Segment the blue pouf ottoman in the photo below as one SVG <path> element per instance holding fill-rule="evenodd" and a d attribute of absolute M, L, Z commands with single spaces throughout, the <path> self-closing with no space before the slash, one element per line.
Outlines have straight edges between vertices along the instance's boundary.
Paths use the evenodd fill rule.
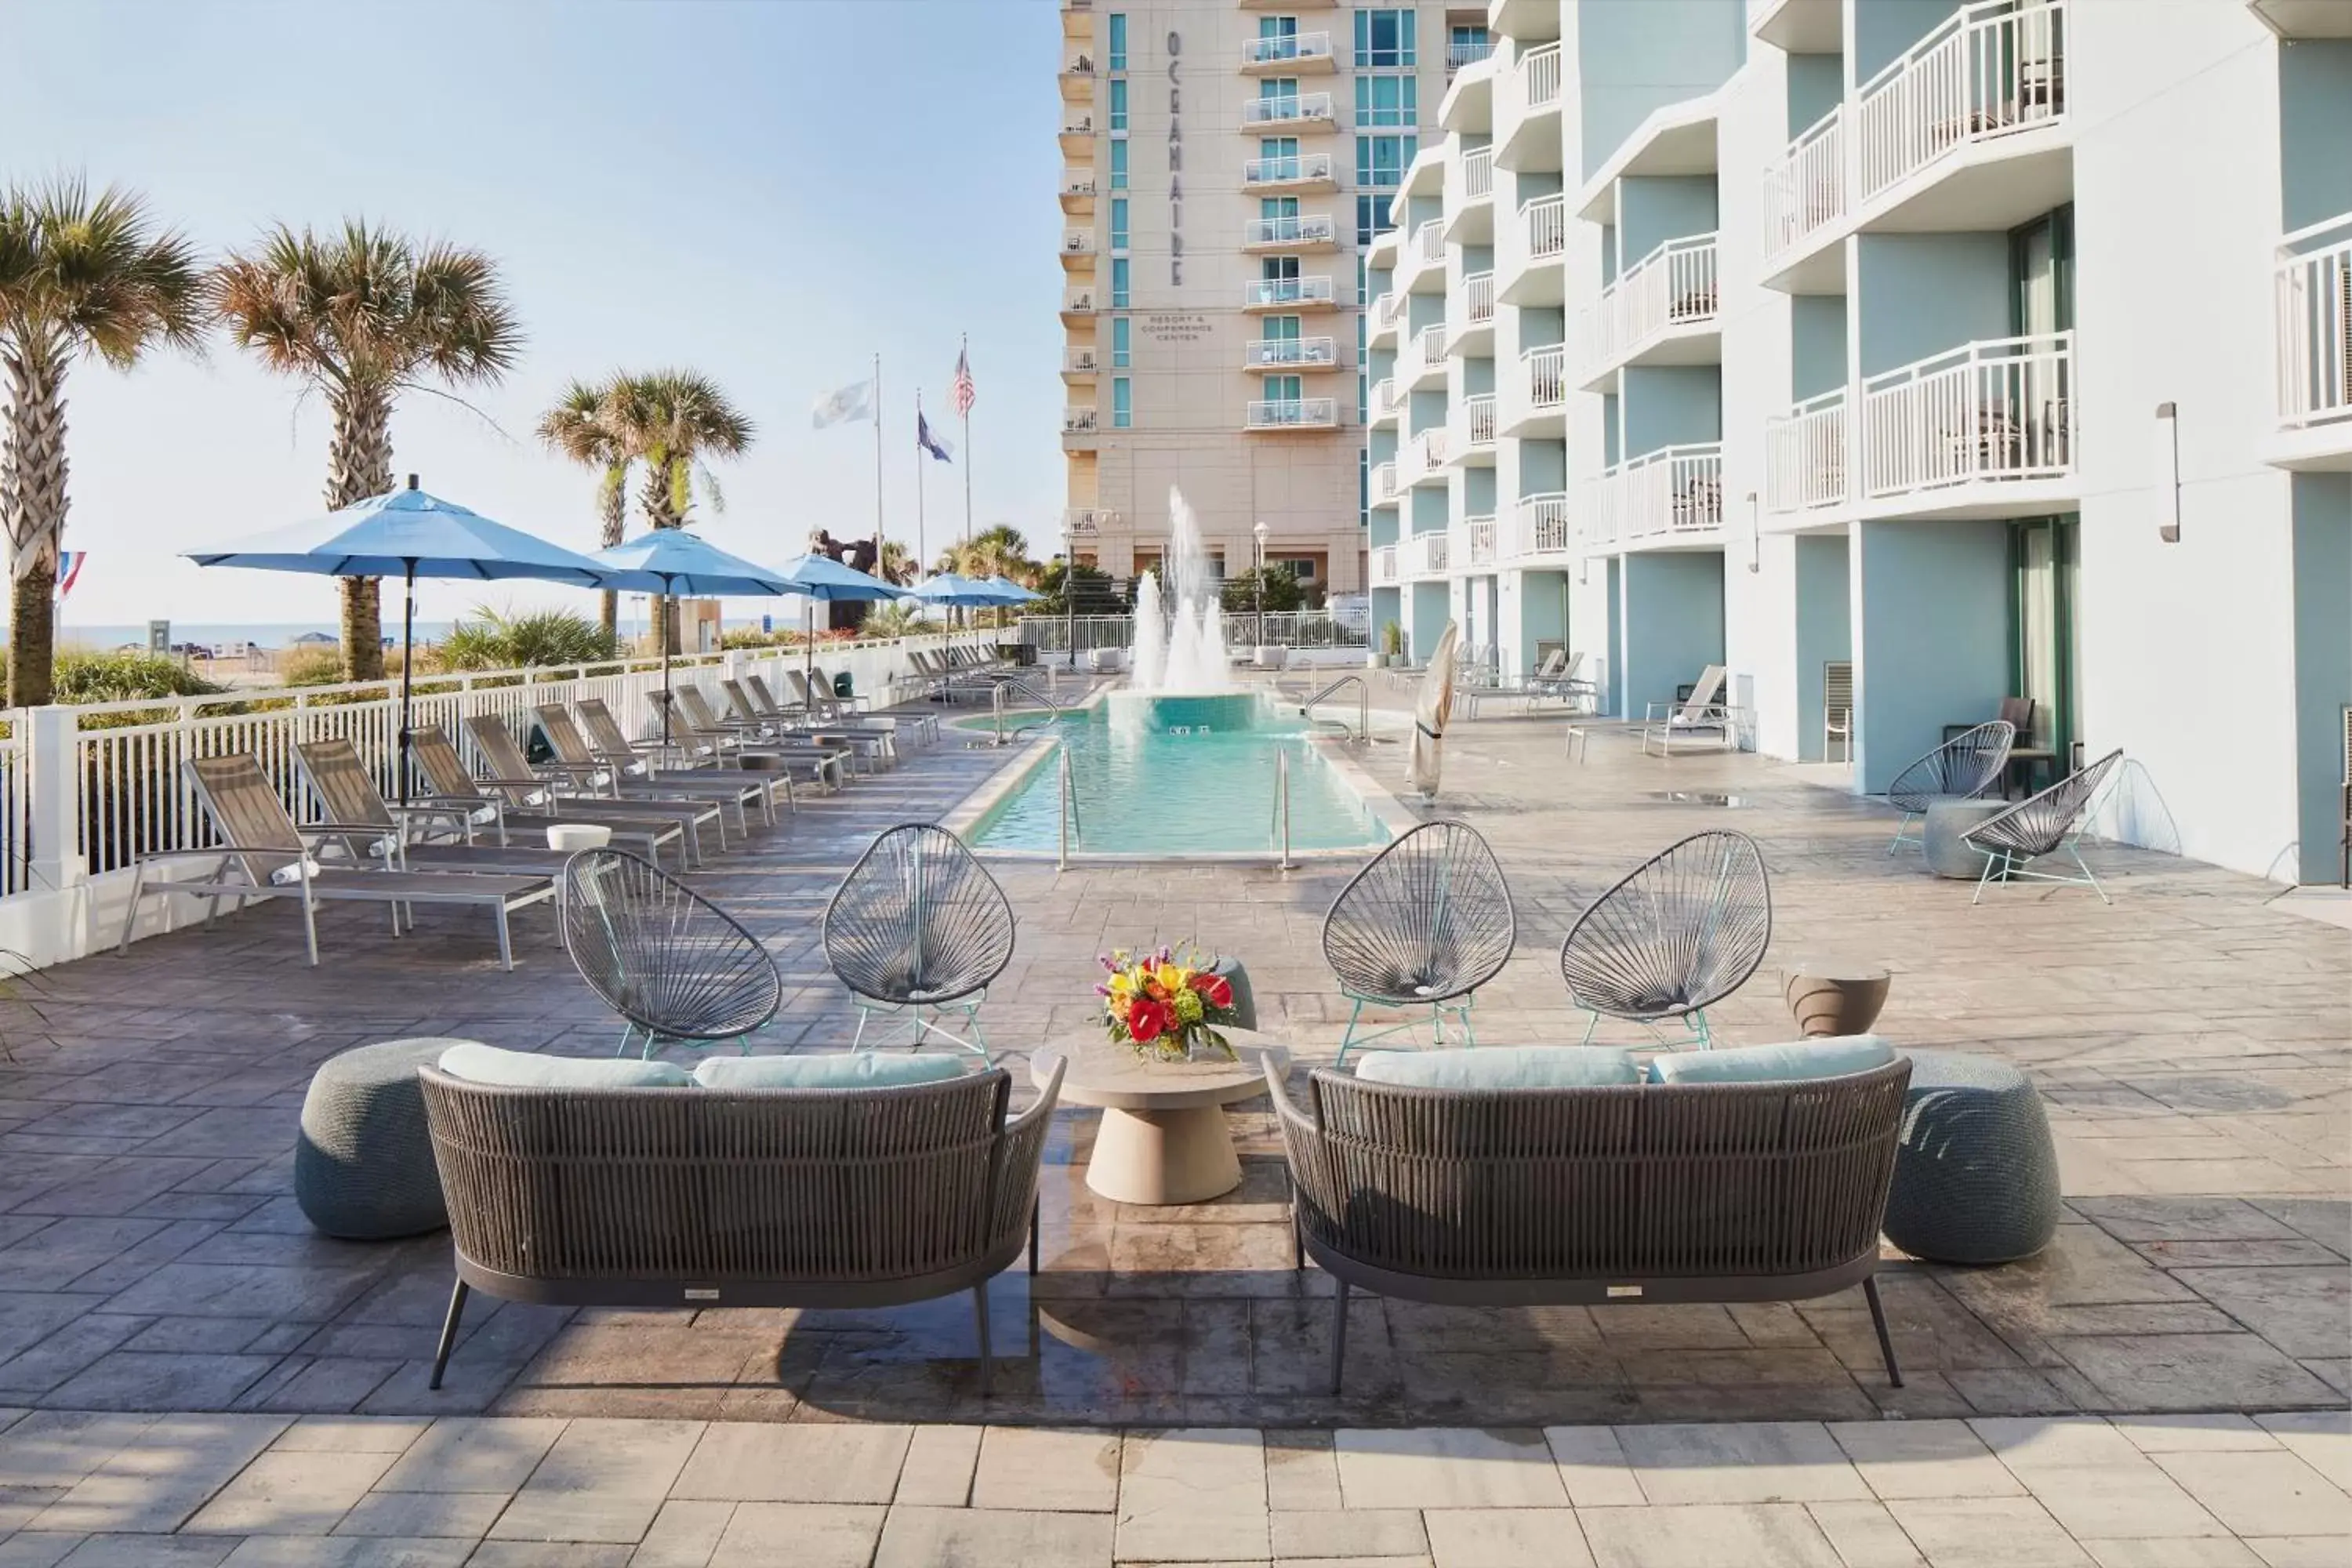
<path fill-rule="evenodd" d="M 2060 1187 L 2054 1145 L 2039 1096 L 2021 1070 L 1995 1058 L 1959 1053 L 1921 1051 L 1907 1053 L 1913 1065 L 1884 1229 L 1886 1238 L 1914 1258 L 1958 1264 L 1998 1264 L 2031 1257 L 2049 1243 L 2060 1216 Z"/>
<path fill-rule="evenodd" d="M 327 1236 L 355 1240 L 390 1239 L 446 1228 L 447 1219 L 416 1071 L 459 1040 L 419 1037 L 365 1046 L 339 1054 L 320 1067 L 310 1082 L 302 1109 L 294 1170 L 295 1199 L 313 1226 Z"/>

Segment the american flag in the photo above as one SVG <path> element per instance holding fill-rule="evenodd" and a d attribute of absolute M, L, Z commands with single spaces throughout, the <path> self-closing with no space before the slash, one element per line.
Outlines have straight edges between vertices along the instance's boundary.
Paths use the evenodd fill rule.
<path fill-rule="evenodd" d="M 960 416 L 968 417 L 976 399 L 975 385 L 968 363 L 968 349 L 960 349 L 958 363 L 955 369 L 951 390 L 953 404 Z"/>

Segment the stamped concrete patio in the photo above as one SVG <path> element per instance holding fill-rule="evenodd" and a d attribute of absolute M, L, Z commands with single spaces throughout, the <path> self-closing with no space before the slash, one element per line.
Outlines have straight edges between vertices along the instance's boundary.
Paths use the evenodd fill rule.
<path fill-rule="evenodd" d="M 2042 1258 L 1997 1270 L 1952 1269 L 1891 1258 L 1882 1277 L 1909 1386 L 1887 1388 L 1858 1295 L 1788 1307 L 1445 1310 L 1357 1297 L 1345 1396 L 1319 1392 L 1326 1282 L 1288 1269 L 1281 1177 L 1262 1111 L 1241 1110 L 1245 1183 L 1220 1203 L 1172 1211 L 1108 1205 L 1082 1185 L 1093 1113 L 1065 1111 L 1048 1159 L 1043 1275 L 998 1280 L 999 1393 L 980 1399 L 963 1301 L 871 1312 L 574 1312 L 510 1306 L 473 1312 L 442 1393 L 423 1386 L 451 1274 L 446 1237 L 368 1247 L 313 1236 L 289 1195 L 289 1152 L 305 1081 L 323 1058 L 365 1041 L 438 1034 L 581 1055 L 610 1051 L 619 1031 L 570 971 L 542 909 L 520 917 L 518 973 L 498 972 L 486 922 L 427 910 L 415 936 L 390 942 L 366 910 L 323 915 L 324 967 L 305 969 L 293 910 L 275 906 L 47 973 L 5 1005 L 0 1124 L 0 1403 L 46 1412 L 240 1413 L 247 1458 L 281 1431 L 262 1415 L 517 1415 L 594 1432 L 598 1419 L 1146 1427 L 1396 1428 L 2343 1410 L 2352 1385 L 2351 946 L 2344 933 L 2270 908 L 2275 888 L 2205 866 L 2124 848 L 2090 851 L 2115 907 L 2079 889 L 1997 888 L 1974 910 L 1969 889 L 1884 852 L 1892 816 L 1755 756 L 1647 761 L 1610 735 L 1570 765 L 1556 715 L 1462 725 L 1449 744 L 1444 809 L 1490 835 L 1514 883 L 1521 946 L 1476 1009 L 1481 1041 L 1572 1043 L 1581 1028 L 1556 971 L 1556 945 L 1584 902 L 1649 852 L 1697 827 L 1737 826 L 1759 839 L 1775 878 L 1777 928 L 1764 971 L 1715 1018 L 1732 1042 L 1788 1037 L 1777 967 L 1812 955 L 1875 959 L 1896 976 L 1881 1029 L 1901 1045 L 1991 1052 L 2026 1068 L 2050 1103 L 2064 1166 L 2067 1221 Z M 1247 961 L 1266 1028 L 1291 1039 L 1301 1071 L 1333 1054 L 1344 1013 L 1316 946 L 1319 921 L 1345 869 L 1087 868 L 1003 867 L 1021 922 L 1017 956 L 983 1015 L 990 1038 L 1008 1054 L 1089 1022 L 1094 954 L 1108 945 L 1197 937 Z M 761 1048 L 840 1048 L 853 1018 L 817 948 L 816 919 L 831 886 L 877 827 L 943 814 L 1002 760 L 950 742 L 801 814 L 698 879 L 770 944 L 789 978 L 786 1005 Z M 1393 782 L 1402 749 L 1375 743 L 1367 766 Z M 643 1441 L 692 1447 L 688 1426 Z"/>

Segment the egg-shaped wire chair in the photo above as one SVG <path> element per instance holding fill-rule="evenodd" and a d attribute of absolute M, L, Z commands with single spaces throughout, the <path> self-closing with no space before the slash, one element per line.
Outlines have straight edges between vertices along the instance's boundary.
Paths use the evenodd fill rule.
<path fill-rule="evenodd" d="M 1771 935 L 1769 879 L 1760 850 L 1745 834 L 1717 829 L 1684 838 L 1642 865 L 1594 900 L 1573 925 L 1560 949 L 1560 967 L 1573 1001 L 1589 1015 L 1584 1041 L 1588 1042 L 1603 1016 L 1649 1025 L 1681 1017 L 1699 1045 L 1713 1044 L 1705 1010 L 1736 991 L 1759 966 Z"/>
<path fill-rule="evenodd" d="M 1360 1029 L 1364 1008 L 1429 1010 L 1436 1044 L 1445 1044 L 1449 1016 L 1455 1020 L 1466 1044 L 1476 1044 L 1469 1016 L 1475 991 L 1499 972 L 1517 942 L 1516 918 L 1507 881 L 1492 848 L 1476 830 L 1459 821 L 1439 820 L 1410 829 L 1367 865 L 1341 889 L 1327 915 L 1321 933 L 1322 951 L 1352 1009 L 1338 1058 L 1341 1065 L 1353 1047 L 1417 1026 L 1418 1017 L 1370 1031 Z"/>
<path fill-rule="evenodd" d="M 2079 844 L 2093 802 L 2124 755 L 2119 748 L 2044 790 L 1972 826 L 1961 836 L 1963 844 L 1986 855 L 1986 863 L 1970 903 L 1979 902 L 1988 883 L 1996 880 L 2036 879 L 2090 887 L 2105 903 L 2113 904 L 2079 853 Z M 2027 862 L 2063 851 L 2081 871 L 2080 877 L 2027 868 Z"/>
<path fill-rule="evenodd" d="M 566 953 L 591 989 L 625 1020 L 620 1052 L 642 1032 L 644 1057 L 670 1042 L 707 1046 L 732 1040 L 748 1053 L 750 1035 L 772 1018 L 782 1000 L 781 976 L 765 947 L 733 918 L 643 857 L 604 847 L 573 854 L 560 875 L 560 927 Z"/>
<path fill-rule="evenodd" d="M 1974 799 L 2002 776 L 2017 731 L 2011 722 L 1998 720 L 1975 726 L 1942 743 L 1905 768 L 1888 786 L 1887 798 L 1905 814 L 1886 851 L 1889 855 L 1905 843 L 1923 841 L 1908 830 L 1938 800 Z"/>
<path fill-rule="evenodd" d="M 838 885 L 823 917 L 822 940 L 829 966 L 856 1000 L 860 1019 L 853 1048 L 866 1048 L 866 1026 L 876 1014 L 895 1016 L 908 1023 L 910 1043 L 919 1048 L 931 1035 L 988 1060 L 991 1052 L 977 1018 L 987 987 L 1010 963 L 1016 936 L 1013 911 L 999 883 L 955 834 L 933 824 L 909 823 L 882 832 Z M 965 1035 L 940 1026 L 942 1012 L 960 1013 Z"/>

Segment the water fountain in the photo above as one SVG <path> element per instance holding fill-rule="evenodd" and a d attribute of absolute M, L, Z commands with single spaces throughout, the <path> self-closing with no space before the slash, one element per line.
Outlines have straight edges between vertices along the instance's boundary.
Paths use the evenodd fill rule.
<path fill-rule="evenodd" d="M 1144 573 L 1137 586 L 1131 675 L 1126 686 L 1108 694 L 1113 712 L 1118 719 L 1159 730 L 1202 724 L 1220 729 L 1245 727 L 1255 700 L 1231 677 L 1218 583 L 1202 545 L 1196 519 L 1179 490 L 1171 487 L 1169 548 L 1160 573 Z"/>

